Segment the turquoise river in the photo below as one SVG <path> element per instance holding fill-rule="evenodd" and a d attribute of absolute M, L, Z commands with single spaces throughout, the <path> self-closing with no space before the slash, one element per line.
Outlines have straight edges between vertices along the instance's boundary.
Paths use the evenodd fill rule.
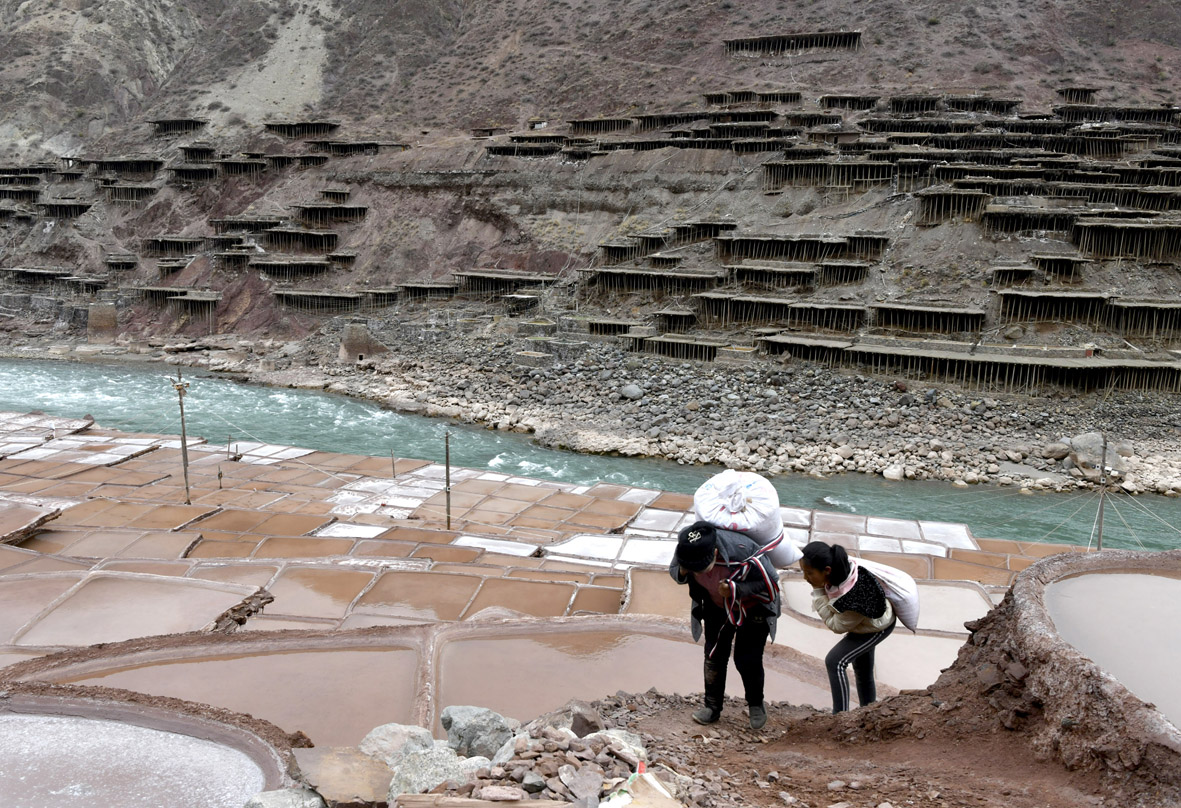
<path fill-rule="evenodd" d="M 228 440 L 252 440 L 348 453 L 443 460 L 445 436 L 449 434 L 451 464 L 585 485 L 600 481 L 690 493 L 719 468 L 686 466 L 657 460 L 577 454 L 539 447 L 526 436 L 389 411 L 375 404 L 320 392 L 248 385 L 233 379 L 183 372 L 190 385 L 185 401 L 187 432 L 223 444 Z M 940 482 L 891 482 L 859 473 L 822 478 L 796 474 L 772 478 L 783 504 L 871 515 L 966 523 L 976 536 L 1083 544 L 1092 541 L 1098 505 L 1097 492 L 1021 493 L 1017 488 L 982 485 L 962 487 Z M 0 411 L 39 411 L 73 418 L 91 414 L 101 426 L 136 432 L 180 434 L 178 398 L 169 380 L 177 370 L 159 364 L 0 360 Z M 1106 497 L 1103 544 L 1112 547 L 1166 549 L 1181 546 L 1181 499 L 1117 494 Z"/>

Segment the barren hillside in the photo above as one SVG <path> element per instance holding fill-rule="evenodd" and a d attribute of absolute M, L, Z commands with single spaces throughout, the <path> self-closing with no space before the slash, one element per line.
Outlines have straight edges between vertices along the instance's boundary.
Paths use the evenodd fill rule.
<path fill-rule="evenodd" d="M 266 115 L 330 115 L 371 133 L 417 135 L 420 129 L 459 129 L 491 122 L 514 127 L 532 116 L 577 117 L 699 105 L 701 92 L 738 84 L 802 90 L 807 94 L 847 91 L 975 90 L 1024 98 L 1028 108 L 1046 108 L 1059 85 L 1081 83 L 1133 103 L 1174 101 L 1176 77 L 1181 69 L 1181 10 L 1164 0 L 1132 3 L 925 2 L 829 0 L 807 4 L 768 0 L 741 2 L 507 0 L 503 2 L 349 0 L 330 2 L 76 0 L 72 2 L 5 2 L 0 3 L 0 45 L 7 56 L 0 97 L 8 113 L 1 133 L 9 155 L 73 154 L 105 141 L 135 144 L 145 116 L 209 115 L 218 134 L 246 134 Z M 723 39 L 817 30 L 861 30 L 863 46 L 853 54 L 816 52 L 771 59 L 725 57 Z"/>
<path fill-rule="evenodd" d="M 906 306 L 899 328 L 923 331 L 925 309 L 956 310 L 933 331 L 988 342 L 1001 335 L 1031 345 L 1125 347 L 1126 324 L 1093 334 L 1095 322 L 1053 309 L 1054 328 L 1007 328 L 1021 300 L 1004 285 L 1034 280 L 1068 285 L 1067 306 L 1080 294 L 1159 301 L 1181 292 L 1173 255 L 1086 253 L 1070 268 L 1031 266 L 1038 254 L 1079 255 L 1077 217 L 1153 217 L 1173 228 L 1177 124 L 1173 78 L 1181 68 L 1181 13 L 1171 4 L 1040 3 L 766 2 L 378 2 L 3 2 L 0 41 L 10 59 L 0 79 L 0 164 L 10 175 L 0 189 L 0 267 L 37 269 L 19 283 L 78 276 L 82 292 L 118 299 L 124 335 L 225 332 L 296 336 L 314 330 L 322 319 L 281 303 L 286 290 L 380 298 L 407 281 L 452 283 L 456 272 L 484 269 L 541 273 L 565 291 L 548 306 L 550 315 L 584 304 L 606 317 L 644 320 L 662 307 L 688 307 L 747 345 L 754 327 L 786 323 L 783 311 L 717 315 L 697 295 L 706 277 L 740 295 L 753 290 L 825 315 L 855 307 Z M 881 243 L 827 280 L 819 263 L 805 286 L 784 267 L 736 272 L 730 264 L 757 263 L 757 252 L 725 258 L 703 229 L 686 244 L 673 230 L 718 221 L 728 232 L 831 240 L 871 231 Z M 676 242 L 666 261 L 688 276 L 653 294 L 578 270 L 617 262 L 601 244 L 628 244 L 633 236 L 649 238 L 640 254 L 620 253 L 629 266 Z M 852 46 L 728 47 L 728 40 L 854 31 Z M 184 317 L 165 316 L 148 287 L 197 295 Z M 1066 90 L 1086 100 L 1082 112 L 1063 106 Z M 923 192 L 967 182 L 929 204 Z M 981 222 L 984 200 L 997 203 L 997 221 Z M 61 328 L 63 319 L 39 315 L 40 331 Z M 1118 195 L 1102 184 L 1158 189 Z M 138 258 L 114 273 L 111 255 Z M 315 208 L 327 190 L 339 211 Z M 44 290 L 59 295 L 74 288 L 52 280 Z M 8 321 L 9 328 L 38 331 L 37 322 Z M 1104 325 L 1128 310 L 1107 306 Z M 254 220 L 240 233 L 231 218 Z"/>

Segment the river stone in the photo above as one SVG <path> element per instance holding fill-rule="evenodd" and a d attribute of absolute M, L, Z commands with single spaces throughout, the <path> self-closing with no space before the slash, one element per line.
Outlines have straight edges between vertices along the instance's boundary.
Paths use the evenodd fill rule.
<path fill-rule="evenodd" d="M 606 728 L 603 719 L 599 712 L 587 702 L 578 700 L 572 700 L 561 708 L 555 711 L 541 715 L 526 725 L 525 729 L 532 733 L 540 731 L 543 727 L 568 728 L 579 738 L 584 737 L 591 733 L 598 732 Z"/>
<path fill-rule="evenodd" d="M 489 709 L 472 706 L 453 705 L 445 708 L 441 717 L 441 723 L 448 734 L 448 745 L 462 756 L 478 755 L 489 758 L 495 755 L 501 748 L 520 728 L 520 722 L 503 716 Z"/>
<path fill-rule="evenodd" d="M 477 770 L 490 767 L 489 759 L 481 756 L 461 758 L 449 747 L 444 746 L 407 753 L 402 759 L 389 786 L 388 801 L 392 803 L 398 795 L 424 793 L 442 783 L 450 781 L 461 785 Z"/>
<path fill-rule="evenodd" d="M 321 796 L 314 791 L 298 788 L 290 788 L 280 790 L 261 792 L 255 795 L 246 802 L 243 808 L 327 808 Z"/>
<path fill-rule="evenodd" d="M 504 765 L 518 754 L 528 748 L 528 741 L 530 736 L 525 732 L 517 732 L 503 744 L 491 759 L 491 765 L 496 766 Z M 521 744 L 523 738 L 524 744 Z"/>
<path fill-rule="evenodd" d="M 399 761 L 408 753 L 434 747 L 434 739 L 430 731 L 418 726 L 391 723 L 376 727 L 367 734 L 358 747 L 362 752 L 384 762 L 392 769 L 396 768 Z"/>
<path fill-rule="evenodd" d="M 580 769 L 570 765 L 564 765 L 559 768 L 559 777 L 576 799 L 597 798 L 601 791 L 604 779 L 601 773 L 596 771 L 591 766 L 586 766 Z"/>
<path fill-rule="evenodd" d="M 621 396 L 628 399 L 635 400 L 642 398 L 644 394 L 642 389 L 637 385 L 633 384 L 629 384 L 620 389 L 620 394 Z"/>
<path fill-rule="evenodd" d="M 883 478 L 893 481 L 900 481 L 904 479 L 905 475 L 905 470 L 903 466 L 899 465 L 890 465 L 882 471 Z"/>
<path fill-rule="evenodd" d="M 477 790 L 473 795 L 475 799 L 495 802 L 496 801 L 517 801 L 526 799 L 527 795 L 525 791 L 519 788 L 503 785 L 487 785 Z"/>
<path fill-rule="evenodd" d="M 1061 460 L 1067 457 L 1071 451 L 1071 447 L 1066 442 L 1053 442 L 1043 447 L 1042 452 L 1044 458 L 1056 460 Z"/>
<path fill-rule="evenodd" d="M 521 787 L 527 792 L 532 794 L 537 793 L 545 789 L 546 785 L 546 779 L 534 771 L 530 770 L 525 773 L 521 782 Z"/>

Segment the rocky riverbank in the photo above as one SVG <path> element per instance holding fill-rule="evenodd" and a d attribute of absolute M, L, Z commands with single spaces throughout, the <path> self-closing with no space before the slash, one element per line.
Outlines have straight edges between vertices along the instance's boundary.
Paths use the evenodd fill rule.
<path fill-rule="evenodd" d="M 541 445 L 583 452 L 659 457 L 685 464 L 711 464 L 775 475 L 792 472 L 825 475 L 852 472 L 879 475 L 889 479 L 942 480 L 964 485 L 987 483 L 1056 490 L 1090 487 L 1099 481 L 1103 438 L 1106 434 L 1108 475 L 1127 492 L 1181 495 L 1181 411 L 1168 395 L 1112 392 L 1082 395 L 982 396 L 948 386 L 863 376 L 792 361 L 727 365 L 677 361 L 624 352 L 616 343 L 590 341 L 574 356 L 532 367 L 515 333 L 495 322 L 476 332 L 443 334 L 389 326 L 375 332 L 377 351 L 359 363 L 339 361 L 342 323 L 338 321 L 300 342 L 248 341 L 226 336 L 113 347 L 11 344 L 7 353 L 17 356 L 152 356 L 172 363 L 237 374 L 264 384 L 327 390 L 374 401 L 395 410 L 452 418 L 497 429 L 531 433 Z"/>

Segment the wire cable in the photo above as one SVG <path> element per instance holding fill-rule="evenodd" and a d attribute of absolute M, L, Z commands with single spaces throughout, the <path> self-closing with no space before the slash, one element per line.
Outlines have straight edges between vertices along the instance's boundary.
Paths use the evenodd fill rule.
<path fill-rule="evenodd" d="M 1042 542 L 1060 528 L 1072 520 L 1088 503 L 1086 500 L 1080 506 L 1063 520 L 1040 537 L 1032 541 L 1036 542 Z"/>
<path fill-rule="evenodd" d="M 1110 503 L 1113 511 L 1124 526 L 1132 540 L 1138 545 L 1141 550 L 1148 550 L 1140 540 L 1135 531 L 1123 516 L 1113 499 Z"/>

